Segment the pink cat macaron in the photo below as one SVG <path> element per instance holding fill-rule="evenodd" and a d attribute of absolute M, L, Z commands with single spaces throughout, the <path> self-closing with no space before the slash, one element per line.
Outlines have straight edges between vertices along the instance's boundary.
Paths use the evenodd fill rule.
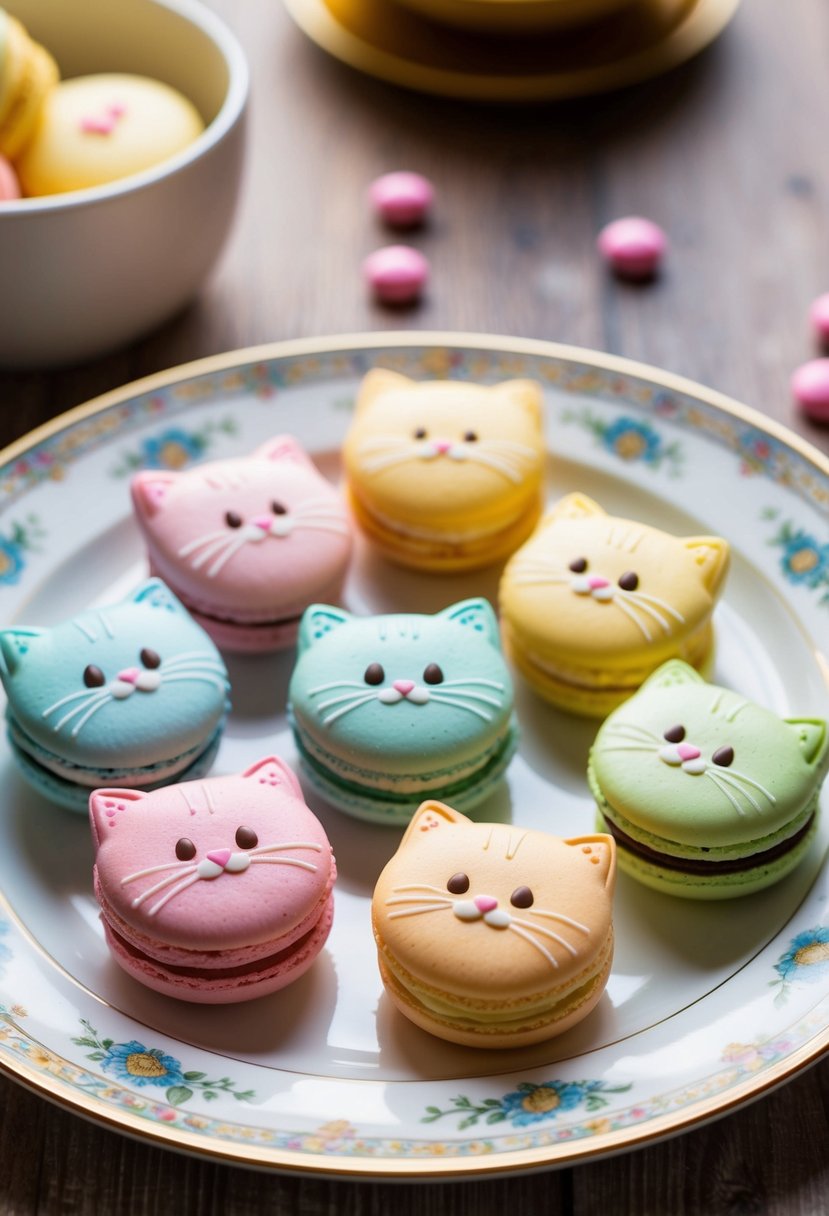
<path fill-rule="evenodd" d="M 280 434 L 247 456 L 207 463 L 186 471 L 146 470 L 134 475 L 131 489 L 136 518 L 147 543 L 151 569 L 163 577 L 215 643 L 228 652 L 266 652 L 293 644 L 301 615 L 309 603 L 339 599 L 352 551 L 351 527 L 344 502 L 293 437 Z"/>
<path fill-rule="evenodd" d="M 312 964 L 325 944 L 331 927 L 336 864 L 324 829 L 305 803 L 296 776 L 279 758 L 265 757 L 241 774 L 183 783 L 148 793 L 126 789 L 99 789 L 90 796 L 90 818 L 95 849 L 94 884 L 108 945 L 116 962 L 134 979 L 161 993 L 198 1003 L 240 1002 L 273 993 L 299 978 Z"/>

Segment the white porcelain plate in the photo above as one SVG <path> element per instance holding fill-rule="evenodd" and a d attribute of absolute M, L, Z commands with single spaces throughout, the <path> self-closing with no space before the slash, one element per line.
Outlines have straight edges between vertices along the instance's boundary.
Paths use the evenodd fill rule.
<path fill-rule="evenodd" d="M 86 819 L 46 805 L 17 778 L 4 741 L 0 748 L 0 1065 L 13 1078 L 91 1118 L 166 1146 L 277 1169 L 357 1176 L 444 1177 L 569 1163 L 640 1144 L 719 1114 L 794 1075 L 829 1045 L 829 874 L 823 863 L 829 822 L 798 871 L 766 893 L 718 905 L 675 900 L 619 878 L 616 906 L 617 951 L 609 986 L 598 1008 L 573 1032 L 538 1047 L 508 1053 L 458 1048 L 427 1036 L 399 1016 L 381 991 L 368 919 L 373 880 L 399 841 L 400 830 L 368 826 L 310 800 L 327 827 L 339 864 L 335 924 L 326 949 L 306 976 L 284 992 L 237 1007 L 193 1007 L 143 989 L 120 971 L 108 957 L 91 890 L 91 846 Z M 0 456 L 0 621 L 43 625 L 129 592 L 147 569 L 127 493 L 131 471 L 248 452 L 273 433 L 293 432 L 336 481 L 339 450 L 361 375 L 378 364 L 421 378 L 537 378 L 546 388 L 550 498 L 581 488 L 609 510 L 684 534 L 720 531 L 733 543 L 735 560 L 718 610 L 715 678 L 784 715 L 829 716 L 825 646 L 829 622 L 829 460 L 758 414 L 688 382 L 604 355 L 512 339 L 410 334 L 292 343 L 207 360 L 128 387 L 57 420 Z M 517 681 L 523 741 L 503 791 L 479 814 L 570 835 L 592 830 L 593 810 L 583 773 L 594 726 L 545 707 Z M 230 662 L 234 707 L 215 772 L 237 771 L 272 750 L 296 761 L 283 713 L 291 654 Z M 435 610 L 473 593 L 496 597 L 498 569 L 463 577 L 424 577 L 389 567 L 360 547 L 346 602 L 354 611 Z"/>

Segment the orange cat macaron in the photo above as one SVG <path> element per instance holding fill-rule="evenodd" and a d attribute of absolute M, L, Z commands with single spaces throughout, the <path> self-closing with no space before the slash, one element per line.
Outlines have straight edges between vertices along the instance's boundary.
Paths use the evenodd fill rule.
<path fill-rule="evenodd" d="M 570 1029 L 594 1009 L 606 986 L 613 955 L 612 903 L 616 855 L 613 837 L 601 834 L 565 839 L 508 824 L 476 823 L 438 801 L 421 804 L 395 853 L 380 875 L 372 900 L 372 921 L 381 975 L 388 995 L 400 1011 L 419 1027 L 445 1040 L 467 1046 L 518 1047 L 542 1041 Z"/>
<path fill-rule="evenodd" d="M 676 537 L 652 526 L 607 514 L 600 505 L 582 493 L 571 493 L 552 507 L 528 542 L 515 553 L 505 568 L 498 594 L 505 651 L 536 692 L 553 704 L 578 715 L 603 717 L 632 695 L 652 672 L 669 659 L 681 659 L 699 669 L 710 656 L 713 638 L 711 617 L 729 565 L 729 543 L 717 536 Z"/>
<path fill-rule="evenodd" d="M 354 418 L 344 443 L 343 456 L 355 516 L 364 533 L 383 556 L 401 565 L 436 573 L 472 570 L 504 559 L 529 536 L 541 513 L 545 454 L 541 387 L 531 380 L 514 380 L 488 386 L 459 381 L 414 381 L 393 371 L 374 369 L 364 378 L 356 402 Z"/>

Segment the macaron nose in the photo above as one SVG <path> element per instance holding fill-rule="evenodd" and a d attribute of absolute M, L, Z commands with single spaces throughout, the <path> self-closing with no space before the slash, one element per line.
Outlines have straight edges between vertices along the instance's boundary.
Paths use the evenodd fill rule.
<path fill-rule="evenodd" d="M 487 895 L 478 895 L 473 901 L 477 909 L 483 914 L 492 911 L 498 906 L 498 899 Z"/>
<path fill-rule="evenodd" d="M 434 442 L 434 446 L 437 452 L 441 454 L 448 453 L 452 445 L 450 441 L 441 439 Z"/>
<path fill-rule="evenodd" d="M 224 869 L 231 856 L 231 851 L 227 849 L 222 849 L 207 853 L 207 858 Z"/>
<path fill-rule="evenodd" d="M 415 686 L 413 681 L 405 679 L 393 681 L 393 688 L 399 692 L 405 697 L 412 691 Z"/>
<path fill-rule="evenodd" d="M 261 515 L 252 518 L 250 522 L 256 527 L 260 528 L 264 532 L 269 532 L 271 527 L 272 517 L 268 515 Z"/>
<path fill-rule="evenodd" d="M 119 672 L 116 678 L 120 681 L 134 685 L 141 671 L 136 667 L 129 667 Z"/>
<path fill-rule="evenodd" d="M 596 590 L 605 588 L 610 585 L 609 580 L 600 575 L 593 575 L 588 577 L 588 584 L 591 590 Z"/>
<path fill-rule="evenodd" d="M 677 747 L 677 753 L 683 762 L 689 760 L 700 758 L 701 753 L 700 749 L 693 745 L 685 743 L 680 743 Z"/>

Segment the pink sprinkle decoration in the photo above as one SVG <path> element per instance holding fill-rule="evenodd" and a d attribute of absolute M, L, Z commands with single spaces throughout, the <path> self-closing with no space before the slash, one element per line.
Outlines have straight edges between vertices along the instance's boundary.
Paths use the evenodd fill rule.
<path fill-rule="evenodd" d="M 84 133 L 88 133 L 108 136 L 112 134 L 118 122 L 126 113 L 126 106 L 120 102 L 115 102 L 108 105 L 102 115 L 90 115 L 81 119 L 80 128 Z"/>
<path fill-rule="evenodd" d="M 597 239 L 597 248 L 618 276 L 636 280 L 646 279 L 656 275 L 668 245 L 667 237 L 660 227 L 646 218 L 632 216 L 618 219 L 604 226 Z"/>
<path fill-rule="evenodd" d="M 818 358 L 805 363 L 796 369 L 791 378 L 791 389 L 793 397 L 803 413 L 814 421 L 829 423 L 829 358 Z"/>
<path fill-rule="evenodd" d="M 418 300 L 429 277 L 430 269 L 427 259 L 417 250 L 409 246 L 393 245 L 378 249 L 367 257 L 363 264 L 363 276 L 378 300 L 383 303 L 392 305 L 411 304 Z"/>
<path fill-rule="evenodd" d="M 823 344 L 829 344 L 829 292 L 817 297 L 813 302 L 809 311 L 810 324 L 818 340 Z"/>
<path fill-rule="evenodd" d="M 406 171 L 398 171 L 383 175 L 371 183 L 368 193 L 370 202 L 382 220 L 392 227 L 407 228 L 416 226 L 424 222 L 433 203 L 434 190 L 428 179 L 417 173 Z"/>

